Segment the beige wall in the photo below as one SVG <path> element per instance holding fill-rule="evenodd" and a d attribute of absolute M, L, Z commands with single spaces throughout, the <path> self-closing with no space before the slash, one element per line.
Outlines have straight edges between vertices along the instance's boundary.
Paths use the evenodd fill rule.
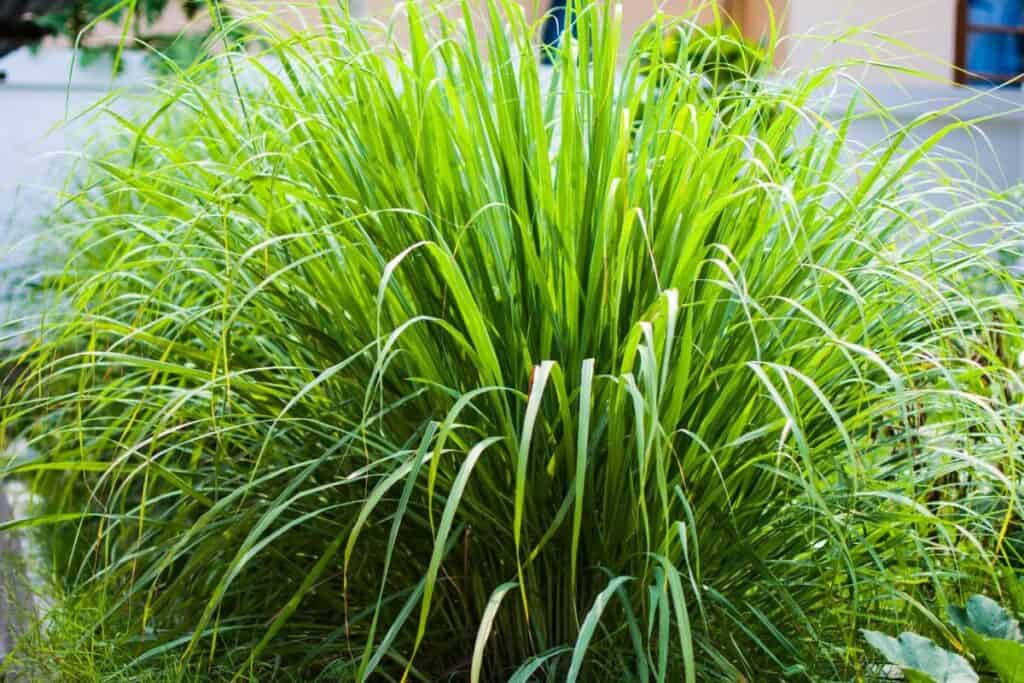
<path fill-rule="evenodd" d="M 786 50 L 788 54 L 787 64 L 799 69 L 838 61 L 874 59 L 924 73 L 937 80 L 946 81 L 951 79 L 955 40 L 956 0 L 789 0 Z M 914 77 L 876 68 L 867 69 L 859 70 L 873 79 L 888 78 L 906 80 Z M 852 32 L 841 45 L 830 44 L 832 39 L 845 32 Z"/>

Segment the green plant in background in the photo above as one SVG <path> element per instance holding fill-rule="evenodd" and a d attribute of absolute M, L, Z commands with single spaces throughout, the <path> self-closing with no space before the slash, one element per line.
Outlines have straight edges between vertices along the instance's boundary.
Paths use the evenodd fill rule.
<path fill-rule="evenodd" d="M 51 3 L 53 7 L 33 17 L 35 23 L 74 40 L 81 34 L 95 28 L 98 22 L 106 21 L 115 22 L 123 21 L 134 22 L 138 28 L 145 23 L 153 24 L 165 13 L 169 5 L 178 7 L 187 19 L 193 19 L 208 5 L 205 0 L 137 0 L 72 0 L 68 2 Z"/>
<path fill-rule="evenodd" d="M 904 679 L 914 683 L 978 683 L 979 677 L 964 658 L 952 652 L 942 649 L 929 639 L 910 632 L 903 633 L 896 639 L 874 631 L 864 631 L 865 639 L 885 657 L 887 661 L 901 670 Z"/>
<path fill-rule="evenodd" d="M 156 22 L 172 7 L 178 7 L 183 17 L 191 21 L 203 14 L 213 13 L 210 22 L 216 27 L 223 26 L 229 16 L 229 9 L 219 0 L 73 0 L 69 2 L 56 3 L 55 7 L 34 17 L 33 22 L 57 35 L 65 36 L 78 47 L 82 63 L 86 64 L 104 57 L 117 57 L 123 48 L 142 45 L 151 52 L 150 65 L 160 71 L 169 71 L 191 65 L 197 60 L 208 56 L 209 37 L 217 32 L 216 28 L 189 33 L 146 33 L 145 27 Z M 88 38 L 103 24 L 121 24 L 123 28 L 122 39 L 117 43 L 106 45 L 91 45 Z M 241 37 L 240 30 L 235 28 L 229 33 L 235 41 Z M 134 40 L 126 41 L 129 32 L 134 35 Z"/>
<path fill-rule="evenodd" d="M 755 96 L 759 80 L 767 75 L 774 58 L 771 48 L 765 49 L 745 37 L 739 27 L 730 17 L 719 12 L 715 4 L 714 19 L 712 23 L 696 27 L 687 19 L 683 18 L 650 24 L 638 36 L 635 48 L 638 54 L 639 71 L 659 85 L 674 82 L 682 75 L 699 78 L 704 88 L 715 90 L 722 94 L 736 84 L 738 97 Z M 643 117 L 647 100 L 638 103 L 634 108 L 634 115 L 637 120 Z M 762 114 L 765 119 L 762 125 L 769 126 L 775 109 L 766 107 Z M 654 88 L 649 96 L 657 97 L 658 89 Z"/>
<path fill-rule="evenodd" d="M 968 650 L 992 670 L 1003 683 L 1019 683 L 1024 680 L 1024 640 L 1018 620 L 993 600 L 981 595 L 973 595 L 964 607 L 951 606 L 948 611 L 949 620 L 961 635 Z M 907 680 L 928 683 L 973 683 L 980 679 L 965 658 L 941 648 L 932 641 L 913 633 L 903 633 L 898 640 L 874 631 L 865 631 L 864 635 L 870 644 L 881 652 L 890 663 L 901 668 Z"/>
<path fill-rule="evenodd" d="M 996 568 L 1021 562 L 1015 544 L 1021 415 L 997 383 L 1019 393 L 1020 377 L 993 340 L 1020 341 L 1003 296 L 971 290 L 967 283 L 1005 273 L 986 253 L 952 238 L 959 215 L 931 205 L 912 169 L 942 137 L 903 152 L 904 132 L 880 148 L 854 155 L 847 140 L 853 115 L 827 123 L 808 104 L 831 77 L 823 70 L 785 84 L 739 75 L 723 88 L 638 38 L 622 57 L 620 23 L 612 3 L 583 3 L 549 73 L 535 62 L 534 30 L 515 3 L 409 6 L 402 29 L 353 24 L 324 2 L 321 33 L 274 32 L 260 54 L 226 53 L 240 77 L 229 85 L 206 63 L 173 80 L 142 125 L 121 119 L 127 140 L 92 155 L 94 172 L 61 214 L 72 247 L 52 307 L 17 362 L 27 368 L 3 401 L 4 427 L 31 442 L 36 456 L 4 464 L 3 475 L 25 478 L 43 502 L 35 517 L 16 523 L 39 531 L 66 620 L 26 642 L 10 665 L 51 678 L 74 678 L 72 652 L 89 652 L 89 678 L 534 681 L 857 680 L 873 670 L 857 630 L 881 622 L 913 629 L 936 618 L 910 604 L 946 604 L 999 578 Z M 650 31 L 699 46 L 702 28 L 658 15 Z M 1020 207 L 991 198 L 972 205 L 995 219 Z"/>
<path fill-rule="evenodd" d="M 731 18 L 716 11 L 714 23 L 695 28 L 688 19 L 679 19 L 650 25 L 640 35 L 637 41 L 638 50 L 648 53 L 640 57 L 648 70 L 658 70 L 660 79 L 668 77 L 670 71 L 685 65 L 694 72 L 704 75 L 712 87 L 721 88 L 737 82 L 745 82 L 749 88 L 751 80 L 764 76 L 772 61 L 771 46 L 767 49 L 744 36 L 741 30 Z"/>

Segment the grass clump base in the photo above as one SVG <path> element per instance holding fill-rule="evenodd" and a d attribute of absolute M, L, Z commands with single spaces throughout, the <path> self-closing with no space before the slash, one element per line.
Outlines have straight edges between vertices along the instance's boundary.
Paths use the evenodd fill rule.
<path fill-rule="evenodd" d="M 854 115 L 828 123 L 809 106 L 830 75 L 821 71 L 780 83 L 749 74 L 710 79 L 688 44 L 716 46 L 701 28 L 657 16 L 652 31 L 670 30 L 678 50 L 650 50 L 648 30 L 622 57 L 618 9 L 609 3 L 580 4 L 575 37 L 559 49 L 550 73 L 537 65 L 533 27 L 513 4 L 408 6 L 401 24 L 377 31 L 321 8 L 327 29 L 313 33 L 266 30 L 264 55 L 222 54 L 226 84 L 208 62 L 172 82 L 155 114 L 92 162 L 95 173 L 64 214 L 73 245 L 54 306 L 22 355 L 20 380 L 4 401 L 5 425 L 31 440 L 39 458 L 9 464 L 7 474 L 27 478 L 46 503 L 34 520 L 74 625 L 26 641 L 22 661 L 39 661 L 48 643 L 99 643 L 94 677 L 164 675 L 177 679 L 253 679 L 534 681 L 856 680 L 873 670 L 860 628 L 937 622 L 922 605 L 943 607 L 982 587 L 1017 581 L 1020 432 L 1016 285 L 986 254 L 953 238 L 957 216 L 937 210 L 913 185 L 914 168 L 938 138 L 907 154 L 902 131 L 880 148 L 852 157 L 847 136 Z M 1006 208 L 995 200 L 974 208 L 997 216 Z M 974 285 L 1003 282 L 1001 296 Z"/>

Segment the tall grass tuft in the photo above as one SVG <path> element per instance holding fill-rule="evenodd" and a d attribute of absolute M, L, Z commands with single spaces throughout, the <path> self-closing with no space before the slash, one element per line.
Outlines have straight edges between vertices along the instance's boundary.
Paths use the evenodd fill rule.
<path fill-rule="evenodd" d="M 18 360 L 22 372 L 3 403 L 5 426 L 29 439 L 39 457 L 7 464 L 5 475 L 28 478 L 45 503 L 26 525 L 39 529 L 73 625 L 50 639 L 92 644 L 90 666 L 131 680 L 159 666 L 170 678 L 474 681 L 854 680 L 871 672 L 859 628 L 939 624 L 922 605 L 945 606 L 1019 568 L 1021 428 L 1016 284 L 987 256 L 994 244 L 971 247 L 956 232 L 965 216 L 1007 210 L 998 200 L 942 212 L 912 180 L 940 134 L 907 151 L 908 129 L 860 154 L 847 137 L 856 110 L 830 123 L 812 106 L 832 77 L 825 71 L 771 80 L 756 72 L 710 78 L 691 46 L 719 55 L 719 37 L 662 15 L 623 55 L 619 7 L 584 1 L 550 72 L 538 64 L 534 26 L 511 1 L 451 7 L 409 3 L 389 26 L 362 25 L 321 4 L 325 30 L 293 32 L 266 23 L 261 54 L 225 53 L 174 80 L 142 123 L 122 119 L 122 139 L 91 158 L 93 173 L 62 214 L 72 247 L 58 283 L 57 301 Z M 22 666 L 59 667 L 41 638 L 27 643 Z M 651 31 L 681 43 L 672 51 L 650 50 Z M 1010 300 L 975 285 L 1003 277 Z"/>

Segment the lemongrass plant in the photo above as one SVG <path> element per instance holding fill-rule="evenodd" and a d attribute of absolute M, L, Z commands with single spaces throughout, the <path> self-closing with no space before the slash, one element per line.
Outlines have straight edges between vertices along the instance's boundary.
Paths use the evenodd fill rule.
<path fill-rule="evenodd" d="M 72 246 L 53 306 L 19 360 L 23 373 L 4 401 L 4 425 L 30 439 L 39 459 L 8 463 L 5 473 L 29 479 L 45 504 L 25 525 L 39 529 L 73 627 L 25 641 L 20 667 L 68 676 L 53 648 L 90 642 L 97 677 L 284 680 L 548 681 L 853 680 L 870 673 L 872 657 L 858 629 L 938 623 L 921 605 L 944 605 L 1012 573 L 1019 523 L 1020 383 L 1009 358 L 1020 337 L 1005 298 L 984 294 L 972 281 L 1006 274 L 955 232 L 967 209 L 937 210 L 912 179 L 941 133 L 907 152 L 905 129 L 874 149 L 854 154 L 847 134 L 856 110 L 830 123 L 811 106 L 831 77 L 826 70 L 785 79 L 737 78 L 711 88 L 688 48 L 667 56 L 638 41 L 624 52 L 618 6 L 584 1 L 550 72 L 538 65 L 534 26 L 512 2 L 408 5 L 385 30 L 351 21 L 323 3 L 321 30 L 265 32 L 265 54 L 221 54 L 232 79 L 204 64 L 174 80 L 141 124 L 123 119 L 123 140 L 93 157 L 93 174 L 61 215 Z M 715 47 L 700 27 L 689 23 L 677 38 Z M 995 217 L 1010 209 L 994 198 L 972 208 Z M 680 25 L 659 14 L 653 30 Z"/>

